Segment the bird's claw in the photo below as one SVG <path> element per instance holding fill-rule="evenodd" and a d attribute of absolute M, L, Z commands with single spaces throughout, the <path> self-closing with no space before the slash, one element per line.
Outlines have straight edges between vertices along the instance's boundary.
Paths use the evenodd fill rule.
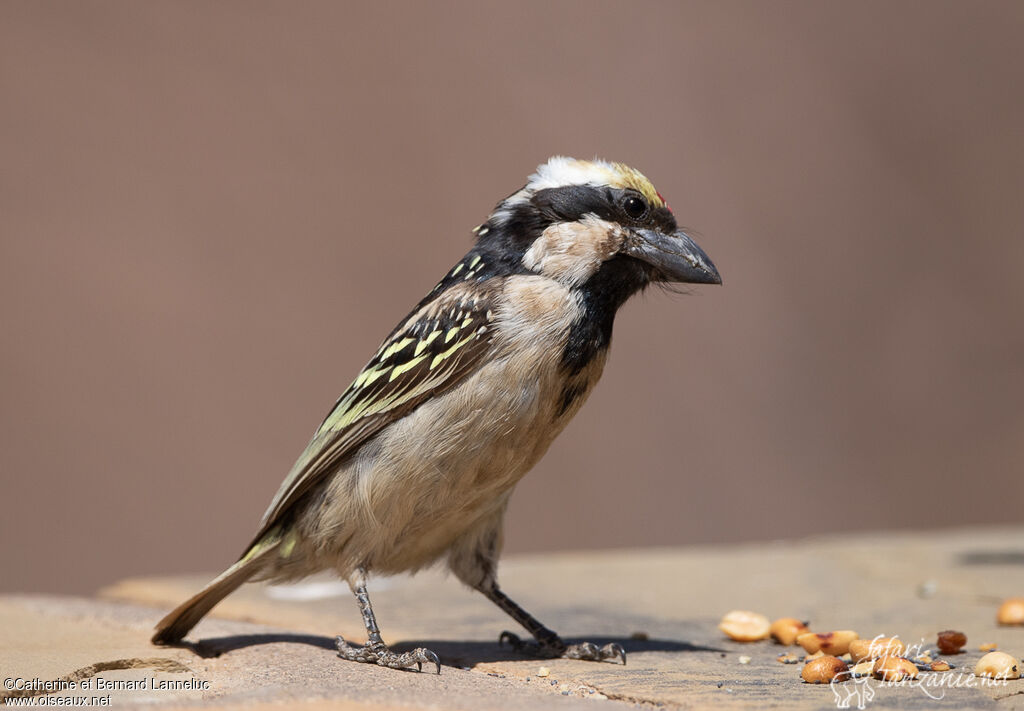
<path fill-rule="evenodd" d="M 514 651 L 536 657 L 547 658 L 564 658 L 591 661 L 600 661 L 621 659 L 622 664 L 626 665 L 626 654 L 624 649 L 619 643 L 608 643 L 601 647 L 589 642 L 585 642 L 569 646 L 565 645 L 560 638 L 543 643 L 537 642 L 523 642 L 519 636 L 509 631 L 503 631 L 499 637 L 499 645 L 504 645 L 507 641 Z"/>
<path fill-rule="evenodd" d="M 439 658 L 433 651 L 422 647 L 400 654 L 393 652 L 384 644 L 369 644 L 362 646 L 351 645 L 339 635 L 336 639 L 336 646 L 338 650 L 338 656 L 347 660 L 368 663 L 372 663 L 391 668 L 406 668 L 415 663 L 420 672 L 424 663 L 436 665 L 436 674 L 440 674 L 441 666 Z"/>
<path fill-rule="evenodd" d="M 418 648 L 412 653 L 419 653 L 424 659 L 417 659 L 417 665 L 418 671 L 422 671 L 422 667 L 423 663 L 433 663 L 436 667 L 436 673 L 440 675 L 441 665 L 438 655 L 429 649 L 423 648 Z"/>
<path fill-rule="evenodd" d="M 525 646 L 520 637 L 512 632 L 505 630 L 499 636 L 499 646 L 503 646 L 507 642 L 516 651 L 521 651 Z"/>

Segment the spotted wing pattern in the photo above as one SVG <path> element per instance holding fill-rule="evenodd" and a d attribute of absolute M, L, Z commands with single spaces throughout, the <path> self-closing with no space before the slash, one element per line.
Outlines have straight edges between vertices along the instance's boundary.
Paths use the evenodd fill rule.
<path fill-rule="evenodd" d="M 288 475 L 264 516 L 260 532 L 254 542 L 259 540 L 291 505 L 368 439 L 387 425 L 405 415 L 425 400 L 455 386 L 478 367 L 491 345 L 493 301 L 485 285 L 475 284 L 471 287 L 461 280 L 446 280 L 423 301 L 407 320 L 395 329 L 333 407 Z"/>

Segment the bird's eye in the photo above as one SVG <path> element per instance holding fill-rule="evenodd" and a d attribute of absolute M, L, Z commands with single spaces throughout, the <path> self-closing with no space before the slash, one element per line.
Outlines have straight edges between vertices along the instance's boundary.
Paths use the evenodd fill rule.
<path fill-rule="evenodd" d="M 640 219 L 648 212 L 648 205 L 644 199 L 635 195 L 629 195 L 622 201 L 622 207 L 625 213 L 632 219 Z"/>

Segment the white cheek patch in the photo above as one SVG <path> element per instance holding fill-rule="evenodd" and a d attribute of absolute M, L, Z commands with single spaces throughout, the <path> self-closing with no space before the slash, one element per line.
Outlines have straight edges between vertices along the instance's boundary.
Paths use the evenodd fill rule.
<path fill-rule="evenodd" d="M 605 261 L 617 253 L 624 239 L 623 231 L 617 224 L 602 220 L 593 215 L 586 215 L 578 221 L 552 224 L 537 238 L 523 257 L 523 264 L 530 270 L 556 280 L 571 287 L 582 285 L 596 272 Z"/>

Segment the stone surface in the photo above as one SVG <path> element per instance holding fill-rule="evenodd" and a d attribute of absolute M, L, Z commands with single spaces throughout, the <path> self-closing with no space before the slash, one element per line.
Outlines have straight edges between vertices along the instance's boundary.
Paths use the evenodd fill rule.
<path fill-rule="evenodd" d="M 801 683 L 800 664 L 780 664 L 775 657 L 799 649 L 762 642 L 746 644 L 729 641 L 716 628 L 722 614 L 736 608 L 810 620 L 812 630 L 854 629 L 864 637 L 899 635 L 904 641 L 934 647 L 936 632 L 953 627 L 968 634 L 966 652 L 946 658 L 955 666 L 947 675 L 922 674 L 923 685 L 847 684 L 836 690 L 845 694 L 873 692 L 870 708 L 1024 708 L 1024 680 L 983 687 L 970 674 L 982 643 L 991 642 L 1019 658 L 1024 654 L 1024 627 L 997 627 L 994 614 L 1001 598 L 1024 594 L 1024 528 L 864 535 L 738 546 L 640 550 L 512 558 L 502 563 L 502 584 L 507 593 L 569 640 L 618 641 L 629 651 L 628 666 L 561 660 L 526 660 L 496 643 L 502 629 L 518 630 L 491 603 L 438 572 L 373 581 L 370 590 L 384 635 L 398 650 L 423 645 L 437 651 L 445 665 L 440 676 L 341 662 L 333 652 L 333 636 L 339 633 L 354 641 L 364 638 L 355 604 L 345 586 L 325 577 L 286 587 L 249 585 L 234 593 L 190 634 L 191 645 L 160 649 L 147 643 L 152 626 L 164 610 L 199 589 L 209 576 L 122 581 L 102 591 L 102 600 L 29 596 L 0 597 L 0 674 L 3 678 L 145 680 L 148 686 L 196 679 L 208 688 L 68 691 L 63 695 L 111 695 L 112 703 L 241 706 L 286 702 L 306 708 L 377 709 L 402 708 L 505 709 L 619 707 L 638 703 L 693 708 L 836 708 L 833 689 Z M 536 676 L 541 666 L 549 668 L 548 677 Z"/>

